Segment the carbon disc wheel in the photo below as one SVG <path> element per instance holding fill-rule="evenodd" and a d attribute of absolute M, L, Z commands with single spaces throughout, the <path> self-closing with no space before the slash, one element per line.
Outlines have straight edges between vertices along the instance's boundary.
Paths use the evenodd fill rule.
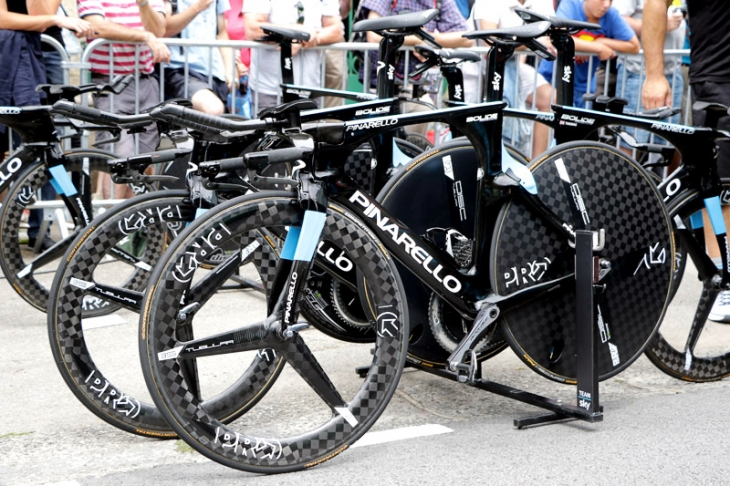
<path fill-rule="evenodd" d="M 598 371 L 600 379 L 610 378 L 629 366 L 645 349 L 663 318 L 669 299 L 673 270 L 674 241 L 670 221 L 660 195 L 645 170 L 621 152 L 604 145 L 588 142 L 572 142 L 550 150 L 529 166 L 536 180 L 541 201 L 566 222 L 573 222 L 567 195 L 558 172 L 558 163 L 562 161 L 572 183 L 576 183 L 589 217 L 588 230 L 605 230 L 606 246 L 595 254 L 610 264 L 610 272 L 598 283 L 603 287 L 596 295 L 596 317 L 599 337 Z M 491 253 L 492 285 L 497 293 L 505 296 L 549 280 L 570 276 L 574 273 L 574 249 L 522 203 L 515 199 L 504 206 L 497 220 Z M 559 382 L 574 382 L 576 376 L 575 307 L 575 286 L 573 278 L 569 278 L 534 300 L 502 311 L 501 320 L 504 336 L 521 359 L 532 369 L 544 376 Z"/>

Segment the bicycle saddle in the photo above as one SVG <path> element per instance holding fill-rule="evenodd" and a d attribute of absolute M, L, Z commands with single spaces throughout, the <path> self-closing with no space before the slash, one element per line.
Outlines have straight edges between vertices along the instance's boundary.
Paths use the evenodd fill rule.
<path fill-rule="evenodd" d="M 419 29 L 439 15 L 438 9 L 430 9 L 424 11 L 407 13 L 359 21 L 353 25 L 353 32 L 360 32 L 371 31 L 379 33 L 386 31 L 390 34 L 407 34 L 414 30 Z"/>
<path fill-rule="evenodd" d="M 318 109 L 318 105 L 311 99 L 301 99 L 263 109 L 258 114 L 258 118 L 266 118 L 268 117 L 278 119 L 286 119 L 290 113 L 299 112 L 306 110 Z"/>
<path fill-rule="evenodd" d="M 47 106 L 28 106 L 24 107 L 2 106 L 0 109 L 0 123 L 10 126 L 12 128 L 17 124 L 32 123 L 42 118 L 48 118 L 51 107 Z"/>
<path fill-rule="evenodd" d="M 558 31 L 556 30 L 566 31 L 569 33 L 576 33 L 582 30 L 600 30 L 600 25 L 586 22 L 578 21 L 561 17 L 557 17 L 553 16 L 547 17 L 532 11 L 518 8 L 514 10 L 525 22 L 530 23 L 543 21 L 547 21 L 551 23 L 550 31 Z"/>
<path fill-rule="evenodd" d="M 703 126 L 716 129 L 720 119 L 727 115 L 730 115 L 730 108 L 724 104 L 709 102 L 697 101 L 692 104 L 693 111 L 703 111 L 707 114 L 704 121 Z"/>
<path fill-rule="evenodd" d="M 308 32 L 271 25 L 266 25 L 261 27 L 265 34 L 266 35 L 256 40 L 264 42 L 276 42 L 278 43 L 287 41 L 296 42 L 304 42 L 309 41 L 310 35 Z"/>
<path fill-rule="evenodd" d="M 718 103 L 699 101 L 693 103 L 692 108 L 695 111 L 714 111 L 725 112 L 730 114 L 730 109 L 728 106 Z"/>
<path fill-rule="evenodd" d="M 554 60 L 555 56 L 542 44 L 535 39 L 545 35 L 551 27 L 551 23 L 547 21 L 540 21 L 519 26 L 508 28 L 484 30 L 465 33 L 463 37 L 470 39 L 480 39 L 491 45 L 498 44 L 514 48 L 524 45 L 542 58 L 550 60 Z"/>

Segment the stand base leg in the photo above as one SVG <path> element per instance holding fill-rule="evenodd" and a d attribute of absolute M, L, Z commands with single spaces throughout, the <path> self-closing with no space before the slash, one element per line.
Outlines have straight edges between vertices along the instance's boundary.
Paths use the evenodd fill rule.
<path fill-rule="evenodd" d="M 577 420 L 577 418 L 555 413 L 546 414 L 528 417 L 513 419 L 514 426 L 518 429 L 522 429 L 527 427 L 565 421 L 572 421 Z"/>
<path fill-rule="evenodd" d="M 532 426 L 570 421 L 581 420 L 593 423 L 598 422 L 603 420 L 603 407 L 601 406 L 598 413 L 594 414 L 589 413 L 577 415 L 570 415 L 559 413 L 550 413 L 546 414 L 514 419 L 514 425 L 517 429 L 521 429 Z"/>

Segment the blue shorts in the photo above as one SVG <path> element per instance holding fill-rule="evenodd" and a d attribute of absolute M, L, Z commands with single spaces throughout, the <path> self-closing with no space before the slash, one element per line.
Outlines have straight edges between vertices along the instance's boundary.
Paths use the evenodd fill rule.
<path fill-rule="evenodd" d="M 623 79 L 624 73 L 624 66 L 622 62 L 618 67 L 617 81 L 616 86 L 616 96 L 627 99 L 628 103 L 623 110 L 633 113 L 643 111 L 643 107 L 641 104 L 641 92 L 644 79 L 641 75 L 627 71 L 625 83 Z M 672 107 L 681 107 L 684 83 L 681 73 L 677 73 L 672 80 L 672 76 L 667 76 L 668 81 L 672 87 Z M 650 141 L 651 137 L 651 133 L 644 130 L 639 130 L 630 127 L 626 127 L 627 132 L 636 138 L 637 142 L 642 143 L 646 143 Z M 671 123 L 681 123 L 681 116 L 679 113 L 669 118 L 661 121 Z M 655 136 L 651 143 L 666 144 L 665 140 Z"/>

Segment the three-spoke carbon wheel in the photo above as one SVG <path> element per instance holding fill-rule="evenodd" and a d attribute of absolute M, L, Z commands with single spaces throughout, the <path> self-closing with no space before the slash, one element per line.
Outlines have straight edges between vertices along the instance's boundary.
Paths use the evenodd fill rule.
<path fill-rule="evenodd" d="M 407 310 L 402 298 L 400 280 L 391 259 L 369 232 L 345 210 L 331 203 L 321 238 L 342 249 L 358 271 L 361 300 L 366 303 L 376 336 L 374 343 L 347 343 L 306 327 L 305 323 L 288 333 L 283 332 L 278 312 L 269 315 L 266 298 L 255 305 L 239 301 L 234 293 L 216 301 L 210 296 L 221 293 L 221 279 L 204 271 L 199 264 L 206 254 L 234 240 L 245 255 L 301 224 L 303 213 L 294 194 L 287 192 L 265 192 L 237 198 L 217 207 L 192 224 L 173 242 L 152 275 L 144 303 L 140 329 L 140 350 L 145 378 L 156 405 L 181 438 L 208 458 L 230 467 L 255 472 L 286 472 L 314 466 L 344 451 L 366 431 L 383 412 L 398 383 L 406 359 L 408 328 Z M 202 400 L 207 391 L 227 386 L 226 379 L 236 379 L 243 368 L 239 362 L 262 363 L 274 357 L 286 365 L 274 384 L 251 410 L 228 426 L 216 418 Z M 368 362 L 370 366 L 365 378 L 358 378 L 354 368 Z M 261 387 L 252 375 L 251 391 Z M 269 298 L 286 302 L 286 293 Z M 274 273 L 275 264 L 259 271 Z M 204 368 L 212 371 L 206 377 L 201 373 Z"/>
<path fill-rule="evenodd" d="M 75 236 L 72 229 L 68 238 L 62 238 L 56 246 L 38 255 L 34 254 L 29 246 L 21 241 L 21 227 L 24 213 L 29 205 L 36 200 L 36 192 L 49 182 L 49 175 L 45 164 L 40 162 L 28 166 L 19 176 L 5 196 L 0 217 L 2 224 L 0 231 L 0 265 L 11 286 L 24 300 L 41 311 L 46 311 L 50 286 L 60 259 Z M 91 182 L 96 180 L 98 174 L 108 172 L 107 163 L 117 157 L 112 153 L 93 149 L 79 149 L 65 154 L 65 168 L 78 192 L 73 198 L 91 203 L 93 188 Z M 105 308 L 91 306 L 88 312 L 99 315 L 109 311 Z M 54 239 L 60 230 L 55 222 L 51 228 Z"/>
<path fill-rule="evenodd" d="M 646 350 L 646 354 L 650 361 L 662 371 L 675 378 L 693 382 L 708 382 L 722 379 L 730 375 L 730 327 L 727 323 L 711 321 L 707 318 L 715 301 L 714 296 L 720 293 L 711 282 L 702 282 L 698 277 L 698 273 L 693 264 L 690 253 L 685 250 L 676 254 L 682 258 L 677 261 L 677 268 L 682 269 L 673 285 L 674 292 L 678 292 L 669 308 L 668 316 L 681 315 L 672 311 L 675 306 L 697 306 L 692 319 L 666 319 Z M 704 224 L 709 223 L 705 220 L 701 225 L 704 202 L 697 191 L 686 191 L 675 197 L 668 209 L 670 215 L 679 217 L 687 231 L 692 231 L 701 251 L 705 251 Z M 722 180 L 721 205 L 730 205 L 730 180 Z M 681 239 L 678 247 L 682 248 Z"/>

